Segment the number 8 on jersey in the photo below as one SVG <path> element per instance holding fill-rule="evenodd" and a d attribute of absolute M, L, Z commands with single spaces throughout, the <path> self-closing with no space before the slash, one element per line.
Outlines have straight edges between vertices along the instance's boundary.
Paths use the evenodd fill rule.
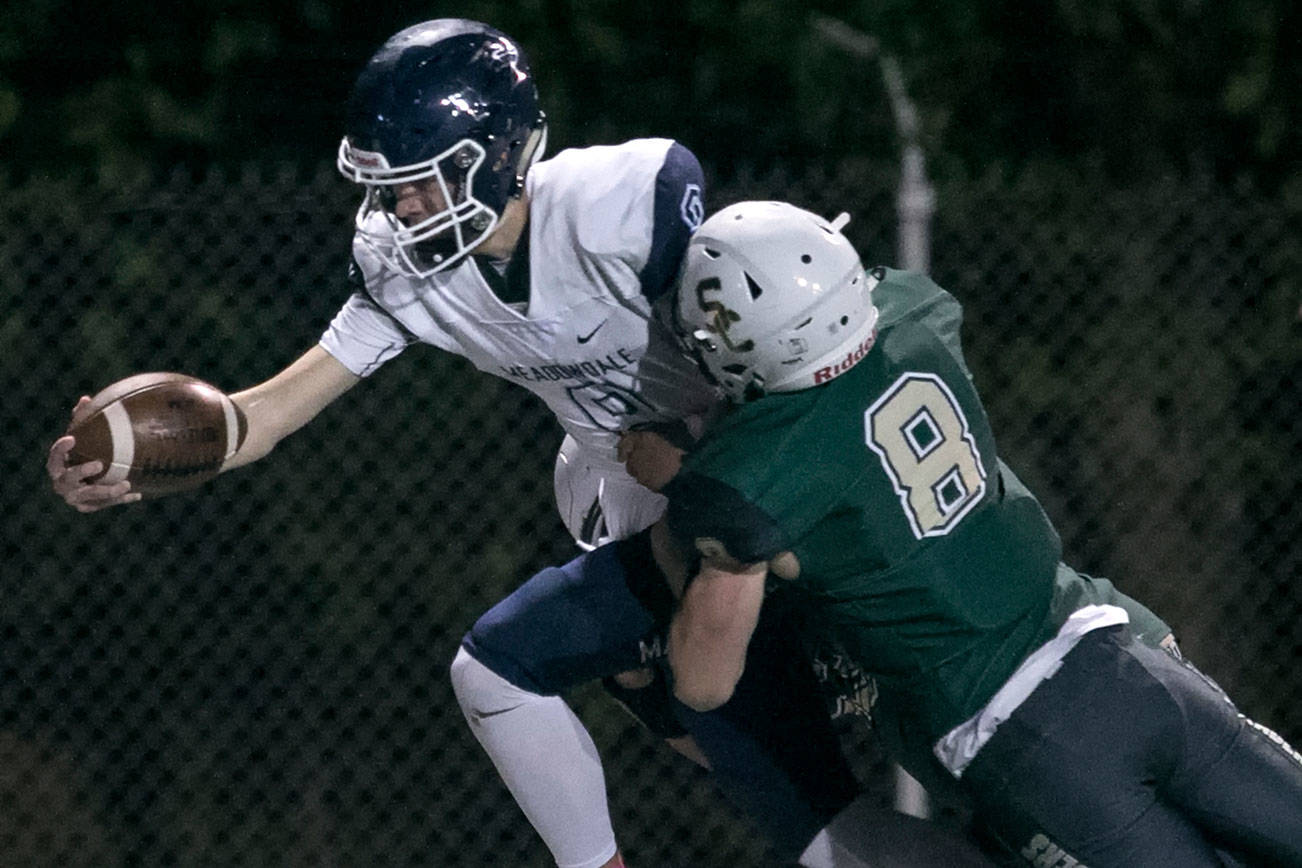
<path fill-rule="evenodd" d="M 903 374 L 864 414 L 866 444 L 879 456 L 884 470 L 890 478 L 916 538 L 947 535 L 986 492 L 986 473 L 967 421 L 955 397 L 945 383 L 934 374 L 911 372 Z"/>

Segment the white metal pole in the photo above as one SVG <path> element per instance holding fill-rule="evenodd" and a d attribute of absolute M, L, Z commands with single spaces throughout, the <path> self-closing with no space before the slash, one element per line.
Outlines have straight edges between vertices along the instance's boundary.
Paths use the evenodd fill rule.
<path fill-rule="evenodd" d="M 919 127 L 916 107 L 909 98 L 900 67 L 894 57 L 881 51 L 879 41 L 839 20 L 815 13 L 812 18 L 814 28 L 830 43 L 867 62 L 878 61 L 901 141 L 901 170 L 896 202 L 898 227 L 897 249 L 900 265 L 907 270 L 928 273 L 930 266 L 931 219 L 935 208 L 935 195 L 926 173 L 924 153 L 919 142 Z M 931 815 L 930 801 L 925 789 L 897 764 L 895 768 L 895 809 L 916 817 L 927 818 Z"/>

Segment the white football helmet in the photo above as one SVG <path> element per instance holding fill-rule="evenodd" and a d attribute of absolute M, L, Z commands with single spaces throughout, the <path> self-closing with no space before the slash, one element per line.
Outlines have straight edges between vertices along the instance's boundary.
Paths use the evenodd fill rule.
<path fill-rule="evenodd" d="M 850 219 L 844 213 L 832 222 L 783 202 L 754 201 L 735 204 L 711 216 L 694 234 L 687 250 L 674 311 L 679 336 L 707 373 L 735 401 L 751 400 L 768 392 L 796 391 L 826 382 L 854 366 L 871 348 L 878 314 L 870 296 L 878 278 L 866 273 L 853 246 L 840 230 Z"/>

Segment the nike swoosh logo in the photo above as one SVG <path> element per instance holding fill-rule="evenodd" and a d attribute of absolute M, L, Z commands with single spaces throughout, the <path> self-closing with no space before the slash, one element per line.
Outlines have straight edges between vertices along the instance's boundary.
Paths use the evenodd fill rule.
<path fill-rule="evenodd" d="M 586 335 L 580 335 L 576 337 L 579 344 L 585 344 L 606 324 L 607 320 L 603 320 L 599 325 Z"/>
<path fill-rule="evenodd" d="M 470 716 L 476 722 L 503 714 L 518 709 L 522 704 L 518 704 L 505 708 L 492 711 L 483 711 L 476 709 L 472 709 Z"/>

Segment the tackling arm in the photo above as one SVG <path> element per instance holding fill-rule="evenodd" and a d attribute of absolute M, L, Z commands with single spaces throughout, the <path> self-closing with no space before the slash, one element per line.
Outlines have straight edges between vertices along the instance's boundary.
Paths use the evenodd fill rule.
<path fill-rule="evenodd" d="M 322 409 L 344 393 L 360 379 L 318 344 L 305 353 L 288 367 L 267 381 L 230 396 L 243 412 L 247 421 L 247 434 L 239 451 L 225 463 L 223 471 L 248 464 L 267 455 L 279 441 L 300 428 L 316 416 Z"/>
<path fill-rule="evenodd" d="M 763 598 L 767 566 L 764 562 L 746 565 L 724 556 L 705 557 L 695 579 L 688 584 L 669 628 L 668 657 L 675 681 L 674 692 L 678 699 L 696 711 L 709 711 L 727 702 L 743 672 L 748 645 L 757 622 Z"/>

